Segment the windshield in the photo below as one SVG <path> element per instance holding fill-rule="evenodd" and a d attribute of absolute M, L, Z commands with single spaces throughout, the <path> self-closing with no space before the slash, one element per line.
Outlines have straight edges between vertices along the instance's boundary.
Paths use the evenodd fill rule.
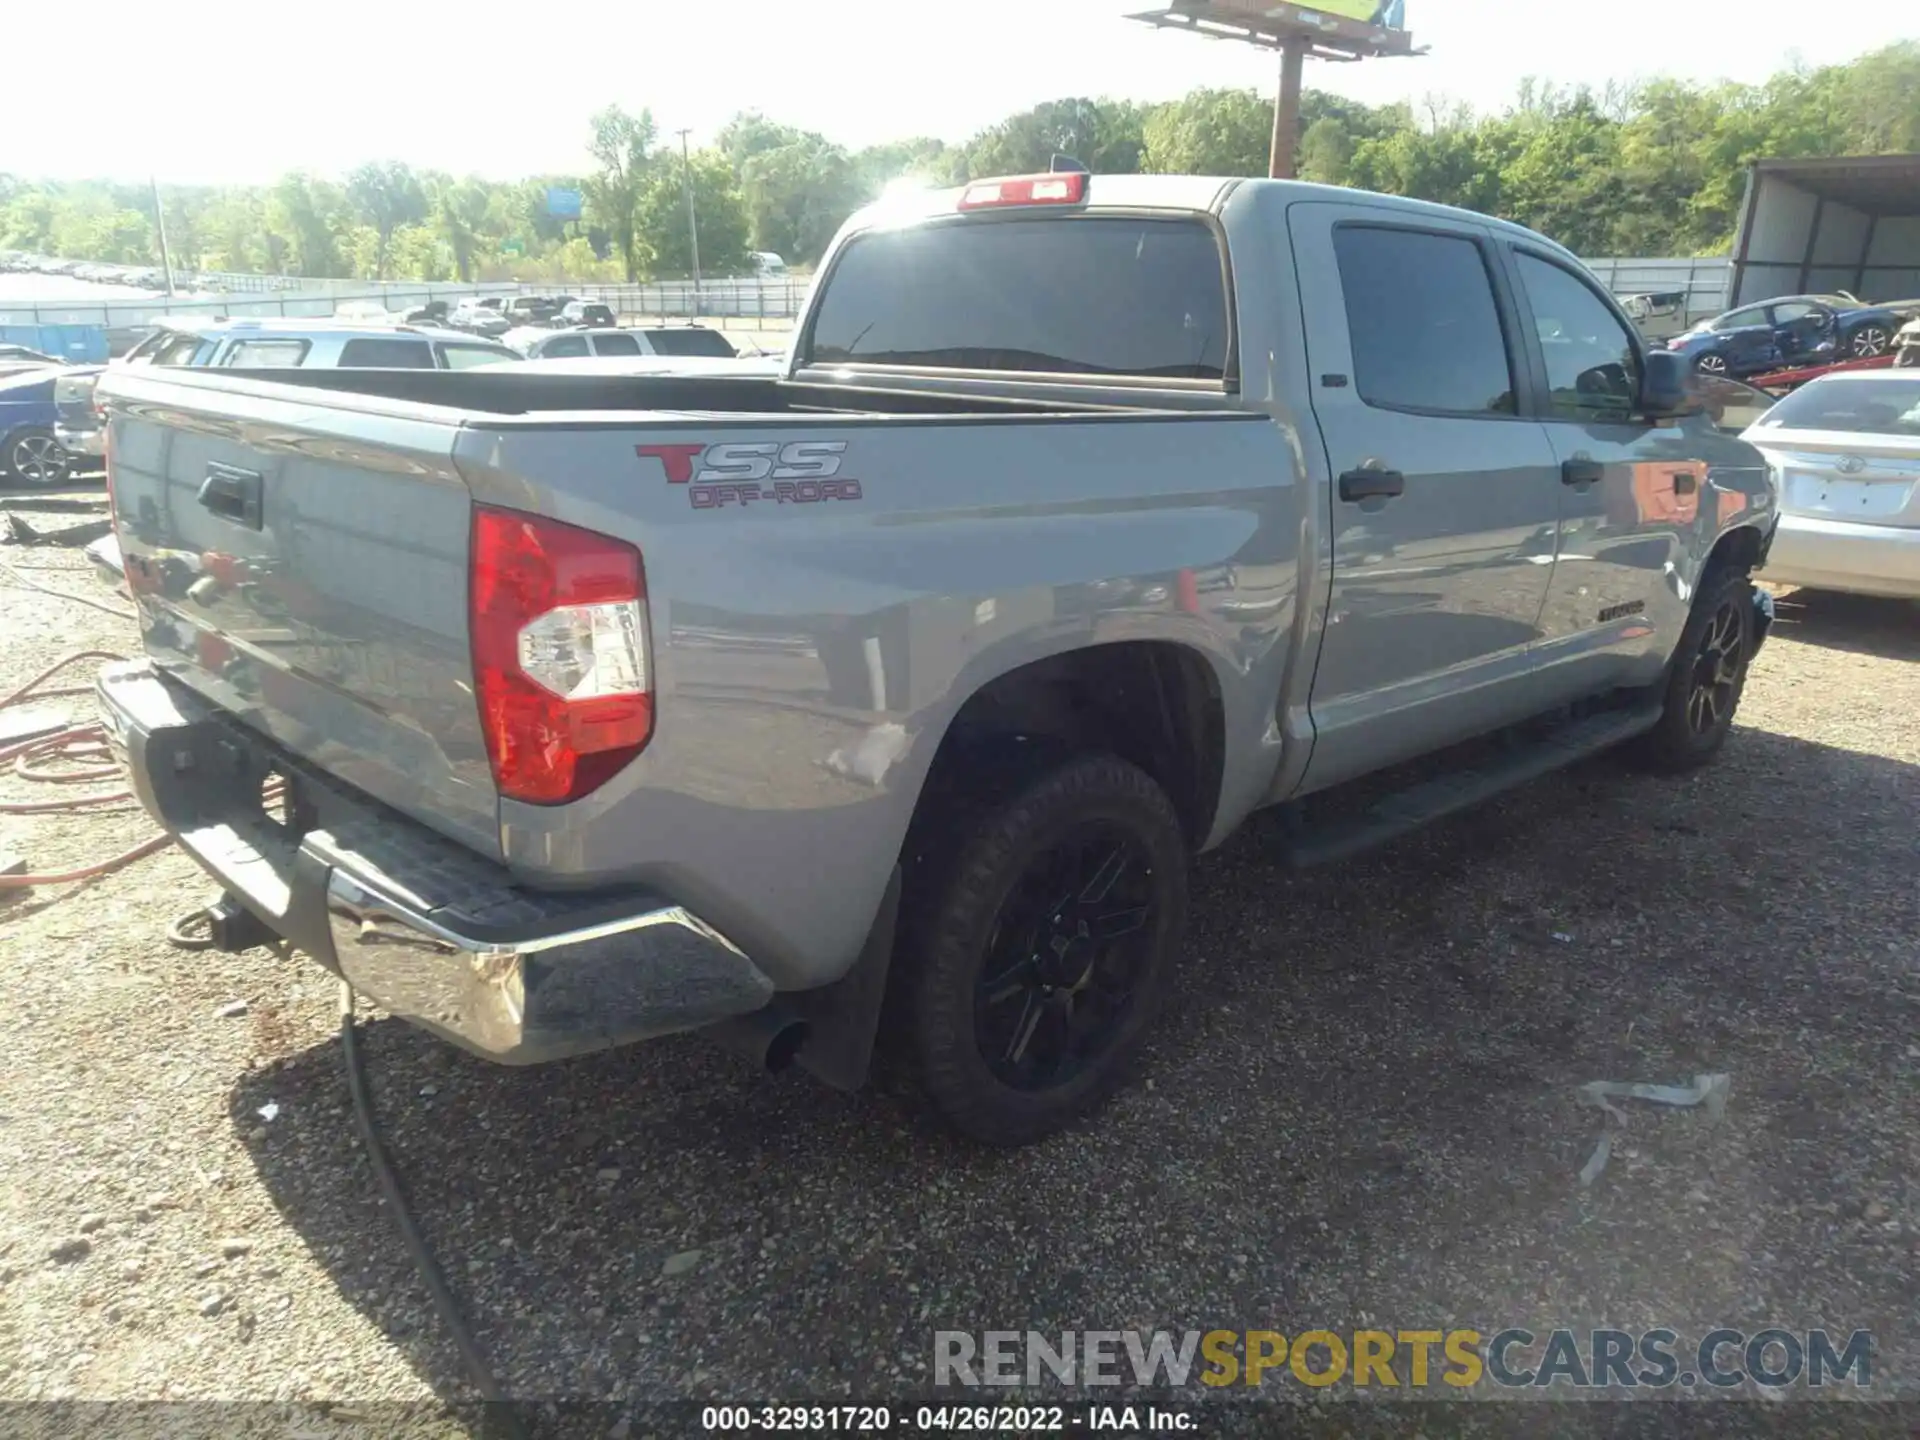
<path fill-rule="evenodd" d="M 1761 430 L 1818 430 L 1902 436 L 1920 436 L 1920 374 L 1910 380 L 1833 377 L 1822 378 L 1791 393 L 1770 410 L 1756 426 Z"/>
<path fill-rule="evenodd" d="M 946 222 L 868 234 L 850 243 L 825 282 L 811 336 L 810 361 L 1207 380 L 1225 375 L 1229 332 L 1221 256 L 1214 234 L 1199 220 L 1075 216 Z"/>

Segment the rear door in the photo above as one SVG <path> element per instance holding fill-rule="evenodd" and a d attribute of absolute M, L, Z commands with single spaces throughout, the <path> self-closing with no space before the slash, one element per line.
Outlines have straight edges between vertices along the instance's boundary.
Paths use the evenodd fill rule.
<path fill-rule="evenodd" d="M 1522 415 L 1524 363 L 1512 302 L 1485 228 L 1472 222 L 1313 202 L 1290 207 L 1290 224 L 1300 268 L 1314 408 L 1331 468 L 1332 583 L 1311 704 L 1317 739 L 1307 782 L 1316 788 L 1531 714 L 1531 656 L 1554 562 L 1559 499 L 1555 455 L 1540 424 Z"/>

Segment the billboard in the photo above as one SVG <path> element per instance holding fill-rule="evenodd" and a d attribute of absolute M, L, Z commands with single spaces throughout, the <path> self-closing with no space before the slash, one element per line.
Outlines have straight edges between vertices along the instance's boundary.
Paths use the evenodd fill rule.
<path fill-rule="evenodd" d="M 546 193 L 546 208 L 549 216 L 564 220 L 578 220 L 582 217 L 583 195 L 579 189 L 549 188 Z"/>
<path fill-rule="evenodd" d="M 1382 28 L 1405 29 L 1404 9 L 1406 0 L 1300 0 L 1301 8 L 1314 10 Z"/>
<path fill-rule="evenodd" d="M 1351 27 L 1356 24 L 1376 30 L 1405 30 L 1405 0 L 1292 0 L 1288 3 L 1277 3 L 1273 0 L 1175 0 L 1175 8 L 1186 13 L 1210 14 L 1210 18 L 1234 20 L 1260 30 L 1291 30 L 1297 27 L 1322 30 L 1336 28 L 1330 22 L 1349 22 L 1340 30 L 1359 35 Z"/>

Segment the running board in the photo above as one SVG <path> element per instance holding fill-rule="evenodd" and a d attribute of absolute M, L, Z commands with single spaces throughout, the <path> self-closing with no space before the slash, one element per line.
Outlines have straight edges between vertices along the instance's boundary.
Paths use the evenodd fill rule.
<path fill-rule="evenodd" d="M 1287 861 L 1296 870 L 1347 859 L 1449 815 L 1477 806 L 1505 791 L 1530 782 L 1652 729 L 1662 716 L 1660 705 L 1632 710 L 1601 712 L 1562 726 L 1495 759 L 1426 781 L 1387 796 L 1360 814 L 1335 820 L 1321 827 L 1303 826 L 1288 845 Z"/>

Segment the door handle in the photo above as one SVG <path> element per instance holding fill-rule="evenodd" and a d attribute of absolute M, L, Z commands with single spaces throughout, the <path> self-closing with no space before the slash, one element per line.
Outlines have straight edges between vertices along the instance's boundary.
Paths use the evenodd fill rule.
<path fill-rule="evenodd" d="M 1400 471 L 1381 468 L 1360 468 L 1343 473 L 1339 478 L 1338 487 L 1340 500 L 1350 502 L 1397 497 L 1405 492 L 1405 477 Z"/>
<path fill-rule="evenodd" d="M 1579 487 L 1600 483 L 1604 476 L 1604 467 L 1601 462 L 1589 459 L 1581 458 L 1565 461 L 1561 467 L 1563 484 Z"/>
<path fill-rule="evenodd" d="M 214 514 L 254 530 L 263 529 L 263 478 L 260 473 L 209 461 L 206 477 L 198 492 L 199 503 Z"/>

